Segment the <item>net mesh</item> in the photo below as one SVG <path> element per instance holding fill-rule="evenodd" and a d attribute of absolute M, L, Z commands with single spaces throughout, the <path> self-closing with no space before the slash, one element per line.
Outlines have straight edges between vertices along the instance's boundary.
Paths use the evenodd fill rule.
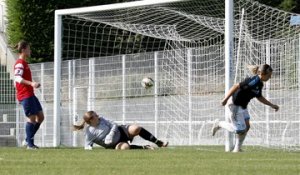
<path fill-rule="evenodd" d="M 66 15 L 62 16 L 63 35 L 62 54 L 62 74 L 61 102 L 63 111 L 70 111 L 61 114 L 63 123 L 69 124 L 72 117 L 78 111 L 90 110 L 94 110 L 119 123 L 136 123 L 143 126 L 155 134 L 158 138 L 167 139 L 172 145 L 224 144 L 224 132 L 219 132 L 215 138 L 211 137 L 212 121 L 217 118 L 224 119 L 224 108 L 219 104 L 224 95 L 225 76 L 224 40 L 225 24 L 225 2 L 217 0 L 195 0 L 102 11 Z M 234 57 L 231 61 L 232 83 L 240 81 L 252 74 L 247 70 L 248 65 L 270 64 L 274 70 L 272 78 L 264 87 L 264 96 L 271 101 L 280 106 L 280 111 L 275 113 L 272 109 L 253 100 L 249 107 L 252 127 L 244 144 L 268 146 L 299 150 L 300 139 L 299 104 L 300 94 L 299 87 L 300 83 L 299 38 L 300 31 L 299 26 L 290 24 L 291 16 L 296 15 L 266 6 L 251 0 L 234 0 Z M 143 89 L 139 82 L 146 76 L 152 77 L 156 85 L 150 89 Z M 87 95 L 73 97 L 75 88 L 86 88 Z M 76 101 L 84 100 L 88 105 L 74 109 Z M 72 137 L 64 137 L 63 143 L 67 145 L 72 143 Z M 49 99 L 48 104 L 54 102 Z M 144 141 L 137 139 L 140 143 Z"/>

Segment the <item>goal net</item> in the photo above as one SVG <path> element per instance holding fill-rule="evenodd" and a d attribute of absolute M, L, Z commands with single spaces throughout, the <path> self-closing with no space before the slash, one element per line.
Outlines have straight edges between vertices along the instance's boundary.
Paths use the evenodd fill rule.
<path fill-rule="evenodd" d="M 224 131 L 219 132 L 215 137 L 211 137 L 211 129 L 213 121 L 218 118 L 224 120 L 224 108 L 220 103 L 224 96 L 225 78 L 224 36 L 225 28 L 225 1 L 215 0 L 194 0 L 188 1 L 172 0 L 159 2 L 141 1 L 119 4 L 56 11 L 56 61 L 54 66 L 56 79 L 54 100 L 54 131 L 55 142 L 67 145 L 74 143 L 74 135 L 64 136 L 67 132 L 61 132 L 61 124 L 69 124 L 80 119 L 84 111 L 93 110 L 120 124 L 127 123 L 136 123 L 148 129 L 159 138 L 168 140 L 172 145 L 205 145 L 224 144 Z M 234 48 L 232 52 L 233 57 L 230 61 L 231 83 L 239 82 L 247 76 L 251 75 L 247 68 L 248 65 L 270 64 L 274 70 L 271 80 L 265 84 L 263 94 L 267 99 L 280 106 L 280 110 L 276 113 L 269 107 L 252 100 L 249 109 L 251 117 L 251 128 L 244 144 L 293 149 L 299 149 L 300 139 L 299 105 L 300 93 L 299 89 L 300 81 L 299 26 L 290 24 L 291 17 L 296 15 L 266 6 L 251 0 L 234 0 Z M 140 83 L 143 77 L 150 77 L 155 80 L 155 85 L 149 89 L 143 89 Z M 136 142 L 143 142 L 140 138 Z"/>

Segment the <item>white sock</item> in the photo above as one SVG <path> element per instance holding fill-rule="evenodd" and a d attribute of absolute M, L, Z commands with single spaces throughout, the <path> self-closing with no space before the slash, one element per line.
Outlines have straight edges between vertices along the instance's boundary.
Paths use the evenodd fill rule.
<path fill-rule="evenodd" d="M 219 127 L 223 128 L 231 132 L 235 132 L 235 129 L 231 123 L 224 121 L 220 121 L 218 125 L 219 125 Z"/>
<path fill-rule="evenodd" d="M 236 143 L 235 144 L 234 151 L 239 151 L 241 148 L 247 134 L 247 132 L 243 134 L 236 134 Z"/>

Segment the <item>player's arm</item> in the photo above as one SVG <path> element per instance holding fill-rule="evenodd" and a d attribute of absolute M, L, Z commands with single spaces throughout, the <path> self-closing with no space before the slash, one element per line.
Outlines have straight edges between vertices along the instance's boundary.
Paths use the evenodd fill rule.
<path fill-rule="evenodd" d="M 19 63 L 15 65 L 14 70 L 14 78 L 15 82 L 19 82 L 18 83 L 34 87 L 34 88 L 38 88 L 40 87 L 40 83 L 30 81 L 26 80 L 23 78 L 24 68 L 23 64 Z"/>
<path fill-rule="evenodd" d="M 28 81 L 29 80 L 22 79 L 19 83 L 31 86 L 35 88 L 39 88 L 40 87 L 40 83 Z"/>
<path fill-rule="evenodd" d="M 240 84 L 238 83 L 236 84 L 234 84 L 230 89 L 222 101 L 222 104 L 223 106 L 226 105 L 227 102 L 230 97 L 240 88 Z"/>
<path fill-rule="evenodd" d="M 104 140 L 105 144 L 111 144 L 113 142 L 113 138 L 114 138 L 116 131 L 117 133 L 118 126 L 115 122 L 107 120 L 102 117 L 101 116 L 100 122 L 105 122 L 105 124 L 109 126 L 110 130 L 109 132 L 106 136 Z"/>
<path fill-rule="evenodd" d="M 85 136 L 85 140 L 84 149 L 87 150 L 92 150 L 93 148 L 93 142 L 90 138 L 88 134 L 88 132 L 86 129 Z"/>
<path fill-rule="evenodd" d="M 259 101 L 264 104 L 269 106 L 274 109 L 276 110 L 274 111 L 278 111 L 279 110 L 279 106 L 276 105 L 272 103 L 266 99 L 262 96 L 258 97 L 257 96 L 258 101 Z"/>

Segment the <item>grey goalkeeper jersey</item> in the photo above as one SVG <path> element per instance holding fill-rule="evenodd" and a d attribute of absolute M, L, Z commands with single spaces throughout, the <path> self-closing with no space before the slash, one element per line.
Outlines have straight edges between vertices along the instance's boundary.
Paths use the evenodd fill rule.
<path fill-rule="evenodd" d="M 120 138 L 120 132 L 118 129 L 118 125 L 115 123 L 102 117 L 99 117 L 99 123 L 97 127 L 90 126 L 86 127 L 85 132 L 85 148 L 92 146 L 93 143 L 95 143 L 105 148 L 111 148 L 115 146 L 118 142 Z M 106 142 L 109 140 L 112 142 L 108 144 Z"/>

